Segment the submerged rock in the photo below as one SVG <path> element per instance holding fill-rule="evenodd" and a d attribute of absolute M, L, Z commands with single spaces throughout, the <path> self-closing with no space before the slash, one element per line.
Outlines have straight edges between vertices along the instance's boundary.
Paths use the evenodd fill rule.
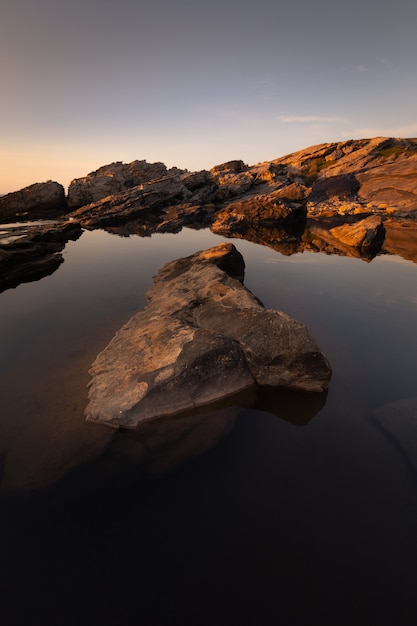
<path fill-rule="evenodd" d="M 221 244 L 215 247 L 169 263 L 160 270 L 148 295 L 149 303 L 145 309 L 134 316 L 123 326 L 103 352 L 99 354 L 90 371 L 92 378 L 89 387 L 89 402 L 86 412 L 87 420 L 106 424 L 116 428 L 137 429 L 143 421 L 177 414 L 221 400 L 256 385 L 262 385 L 305 391 L 322 392 L 327 388 L 331 375 L 330 366 L 304 326 L 281 312 L 265 309 L 258 299 L 243 286 L 244 259 L 232 244 Z"/>

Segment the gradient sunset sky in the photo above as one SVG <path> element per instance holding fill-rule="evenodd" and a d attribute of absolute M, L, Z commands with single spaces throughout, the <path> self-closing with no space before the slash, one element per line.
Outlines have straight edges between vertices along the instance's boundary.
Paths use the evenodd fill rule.
<path fill-rule="evenodd" d="M 146 2 L 135 0 L 3 0 L 0 21 L 1 112 L 0 191 L 1 195 L 34 183 L 53 179 L 67 187 L 70 181 L 110 162 L 144 159 L 197 171 L 237 157 L 250 164 L 270 160 L 317 143 L 375 136 L 417 137 L 417 2 L 413 0 L 288 0 L 239 0 L 150 0 Z"/>

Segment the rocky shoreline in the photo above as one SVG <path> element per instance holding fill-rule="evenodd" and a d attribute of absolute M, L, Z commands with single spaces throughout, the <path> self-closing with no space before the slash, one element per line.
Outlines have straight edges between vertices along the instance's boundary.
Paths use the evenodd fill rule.
<path fill-rule="evenodd" d="M 82 227 L 78 222 L 66 221 L 61 222 L 53 221 L 48 221 L 44 223 L 13 224 L 6 226 L 0 226 L 0 292 L 17 286 L 22 283 L 37 280 L 53 273 L 61 264 L 64 260 L 61 254 L 68 240 L 77 240 L 82 234 Z"/>
<path fill-rule="evenodd" d="M 417 263 L 417 139 L 376 138 L 315 146 L 273 161 L 250 166 L 237 159 L 214 167 L 209 171 L 192 172 L 141 161 L 111 164 L 70 183 L 66 198 L 63 187 L 56 182 L 38 183 L 18 192 L 0 197 L 0 291 L 51 274 L 63 262 L 62 251 L 68 239 L 78 239 L 84 229 L 102 229 L 123 236 L 181 231 L 182 227 L 207 228 L 225 237 L 246 239 L 288 255 L 306 250 L 356 257 L 369 261 L 378 254 L 396 254 Z M 168 264 L 157 274 L 147 308 L 135 316 L 123 327 L 93 365 L 87 419 L 122 429 L 137 429 L 141 422 L 206 406 L 257 386 L 319 392 L 326 390 L 331 374 L 330 366 L 304 327 L 280 312 L 266 310 L 243 285 L 244 260 L 231 243 L 223 245 Z"/>
<path fill-rule="evenodd" d="M 59 251 L 50 245 L 65 242 L 62 233 L 101 228 L 124 236 L 134 234 L 149 236 L 157 232 L 177 232 L 184 227 L 207 228 L 226 237 L 244 238 L 262 245 L 268 245 L 287 255 L 307 249 L 370 259 L 380 252 L 400 254 L 409 259 L 417 258 L 417 139 L 375 138 L 314 146 L 272 161 L 250 166 L 239 160 L 215 166 L 210 171 L 190 172 L 176 168 L 169 169 L 162 163 L 133 162 L 129 164 L 113 163 L 72 182 L 66 197 L 62 186 L 55 182 L 37 183 L 17 192 L 0 197 L 0 223 L 45 219 L 60 220 L 61 227 L 43 225 L 41 230 L 27 228 L 24 237 L 0 234 L 0 272 L 2 289 L 40 277 L 60 265 Z"/>

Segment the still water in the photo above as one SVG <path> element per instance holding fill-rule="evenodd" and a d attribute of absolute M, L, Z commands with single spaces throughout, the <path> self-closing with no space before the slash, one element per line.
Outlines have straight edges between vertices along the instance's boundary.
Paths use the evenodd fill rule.
<path fill-rule="evenodd" d="M 417 265 L 396 256 L 381 255 L 370 261 L 307 252 L 287 257 L 266 247 L 240 240 L 234 242 L 246 261 L 245 283 L 269 308 L 278 308 L 305 323 L 332 365 L 333 376 L 327 396 L 320 399 L 291 394 L 267 394 L 257 400 L 243 398 L 239 405 L 153 427 L 138 437 L 84 422 L 89 366 L 124 322 L 147 303 L 145 295 L 155 273 L 166 262 L 224 241 L 210 232 L 183 229 L 182 233 L 124 238 L 101 231 L 85 232 L 77 242 L 68 242 L 61 267 L 51 276 L 0 294 L 0 623 L 5 626 L 91 624 L 116 625 L 248 626 L 291 625 L 367 626 L 417 624 Z"/>

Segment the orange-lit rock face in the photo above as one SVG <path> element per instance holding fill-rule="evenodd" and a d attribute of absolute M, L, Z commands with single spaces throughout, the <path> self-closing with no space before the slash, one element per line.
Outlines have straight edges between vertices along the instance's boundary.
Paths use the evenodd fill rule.
<path fill-rule="evenodd" d="M 145 421 L 177 414 L 216 402 L 258 385 L 299 390 L 321 392 L 327 388 L 331 374 L 329 365 L 304 326 L 279 311 L 266 310 L 254 295 L 242 285 L 244 259 L 232 244 L 221 245 L 165 265 L 155 278 L 155 285 L 148 293 L 149 303 L 145 310 L 132 317 L 119 331 L 105 350 L 99 354 L 90 371 L 92 377 L 86 414 L 88 420 L 106 424 L 116 428 L 136 429 Z"/>

